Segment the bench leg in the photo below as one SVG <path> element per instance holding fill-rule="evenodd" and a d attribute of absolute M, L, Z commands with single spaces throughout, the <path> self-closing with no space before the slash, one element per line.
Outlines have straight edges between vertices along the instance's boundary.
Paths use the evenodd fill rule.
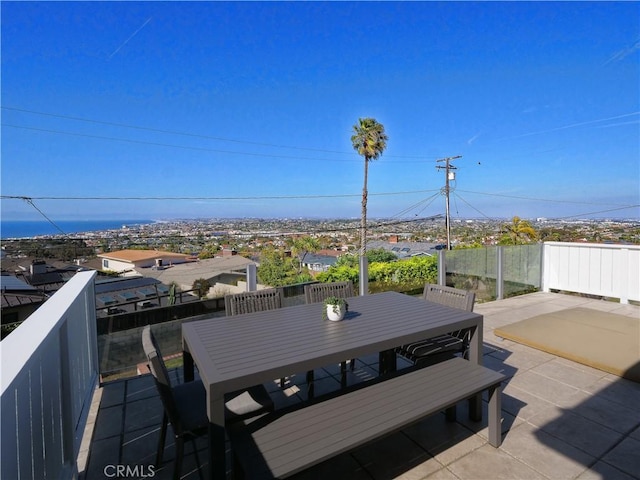
<path fill-rule="evenodd" d="M 341 378 L 341 388 L 343 388 L 343 389 L 347 387 L 347 368 L 346 361 L 342 362 L 341 362 L 340 366 Z"/>
<path fill-rule="evenodd" d="M 456 404 L 452 406 L 447 408 L 445 411 L 446 418 L 447 422 L 455 422 L 457 417 L 456 408 Z"/>
<path fill-rule="evenodd" d="M 478 422 L 482 420 L 482 394 L 481 392 L 468 399 L 469 405 L 469 416 L 470 420 Z"/>
<path fill-rule="evenodd" d="M 307 372 L 306 377 L 308 392 L 308 398 L 310 399 L 314 398 L 314 370 L 311 370 Z"/>
<path fill-rule="evenodd" d="M 497 384 L 489 389 L 488 394 L 489 394 L 488 415 L 489 443 L 496 448 L 500 446 L 502 440 L 501 425 L 501 384 Z"/>

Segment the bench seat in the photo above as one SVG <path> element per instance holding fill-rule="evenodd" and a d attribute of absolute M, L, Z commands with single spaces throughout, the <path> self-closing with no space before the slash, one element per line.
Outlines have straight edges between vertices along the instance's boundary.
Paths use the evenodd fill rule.
<path fill-rule="evenodd" d="M 247 478 L 284 478 L 346 451 L 412 424 L 485 390 L 489 390 L 489 443 L 497 448 L 501 442 L 500 418 L 501 406 L 500 401 L 501 383 L 506 376 L 460 358 L 453 359 L 391 377 L 324 400 L 319 398 L 309 404 L 290 410 L 276 411 L 252 421 L 230 427 L 229 432 L 233 451 Z"/>

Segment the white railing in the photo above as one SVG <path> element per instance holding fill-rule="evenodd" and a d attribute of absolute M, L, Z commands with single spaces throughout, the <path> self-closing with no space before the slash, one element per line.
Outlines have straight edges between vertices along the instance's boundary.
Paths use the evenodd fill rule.
<path fill-rule="evenodd" d="M 590 244 L 555 242 L 545 242 L 543 254 L 543 290 L 548 291 L 554 289 L 617 298 L 623 303 L 627 303 L 631 300 L 640 301 L 640 246 L 631 245 Z"/>
<path fill-rule="evenodd" d="M 94 390 L 98 380 L 98 370 L 94 280 L 95 272 L 79 272 L 41 307 L 0 343 L 1 375 L 1 461 L 0 478 L 5 479 L 64 479 L 78 477 L 76 460 Z"/>

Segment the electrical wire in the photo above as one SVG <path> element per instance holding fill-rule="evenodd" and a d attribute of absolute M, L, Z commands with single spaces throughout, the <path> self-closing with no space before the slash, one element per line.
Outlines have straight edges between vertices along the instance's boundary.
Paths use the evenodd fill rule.
<path fill-rule="evenodd" d="M 64 235 L 66 235 L 66 233 L 52 220 L 39 208 L 37 207 L 33 201 L 33 199 L 26 197 L 22 197 L 22 200 L 29 204 L 43 216 L 50 224 Z"/>
<path fill-rule="evenodd" d="M 81 201 L 91 200 L 104 201 L 123 200 L 127 201 L 134 200 L 138 200 L 142 201 L 149 200 L 172 201 L 185 200 L 190 201 L 223 200 L 227 201 L 234 200 L 274 200 L 330 198 L 337 198 L 360 197 L 362 194 L 335 194 L 331 195 L 291 195 L 269 196 L 249 196 L 227 197 L 173 197 L 169 196 L 147 197 L 141 197 L 126 196 L 118 197 L 114 196 L 108 197 L 95 197 L 47 196 L 28 196 L 0 195 L 1 199 L 22 199 L 29 198 L 39 200 L 83 200 Z M 390 192 L 370 193 L 369 196 L 390 196 L 415 194 L 429 192 L 432 190 L 419 190 L 417 191 Z"/>
<path fill-rule="evenodd" d="M 228 142 L 233 143 L 259 146 L 275 148 L 281 148 L 295 150 L 337 154 L 348 154 L 352 156 L 353 152 L 339 151 L 306 147 L 282 145 L 251 141 L 234 139 L 177 131 L 168 130 L 118 123 L 51 113 L 41 112 L 15 107 L 6 106 L 2 106 L 1 109 L 44 116 L 109 126 L 134 129 L 144 131 L 203 139 Z M 425 156 L 402 155 L 390 155 L 386 154 L 385 158 L 407 158 L 428 160 Z"/>

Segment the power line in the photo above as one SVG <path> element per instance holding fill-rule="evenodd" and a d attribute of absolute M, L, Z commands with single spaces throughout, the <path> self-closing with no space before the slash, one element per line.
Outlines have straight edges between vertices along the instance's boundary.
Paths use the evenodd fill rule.
<path fill-rule="evenodd" d="M 227 197 L 176 197 L 166 196 L 148 197 L 120 196 L 101 197 L 41 196 L 34 197 L 28 196 L 6 195 L 1 195 L 0 198 L 5 199 L 15 199 L 58 200 L 70 200 L 121 201 L 131 201 L 129 200 L 144 201 L 152 200 L 161 201 L 176 201 L 180 200 L 193 201 L 220 200 L 255 200 L 294 199 L 338 198 L 360 197 L 360 194 L 334 194 L 332 195 L 300 195 L 266 196 L 249 196 Z M 419 191 L 385 192 L 370 194 L 372 196 L 384 196 L 405 195 L 432 192 L 429 190 L 419 190 Z"/>
<path fill-rule="evenodd" d="M 510 195 L 494 193 L 481 192 L 462 190 L 458 190 L 461 192 L 482 195 L 499 197 L 510 198 L 533 201 L 537 201 L 557 203 L 581 204 L 592 205 L 608 205 L 624 207 L 624 205 L 618 204 L 602 204 L 594 202 L 576 201 L 567 200 L 547 199 L 534 197 L 530 197 Z"/>
<path fill-rule="evenodd" d="M 353 154 L 353 152 L 339 151 L 324 149 L 305 147 L 283 145 L 235 139 L 177 131 L 153 128 L 120 123 L 103 121 L 99 120 L 35 111 L 16 107 L 2 106 L 2 109 L 56 118 L 123 128 L 127 128 L 150 132 L 182 136 L 203 139 L 258 146 L 296 150 L 338 154 Z M 386 157 L 397 158 L 407 158 L 427 160 L 425 156 L 401 155 L 385 155 Z M 15 127 L 18 128 L 29 128 L 27 127 Z M 49 133 L 56 133 L 53 130 Z"/>
<path fill-rule="evenodd" d="M 328 162 L 326 161 L 343 162 L 357 162 L 357 159 L 342 160 L 295 156 L 287 155 L 279 155 L 262 153 L 246 152 L 216 149 L 205 147 L 201 147 L 154 142 L 97 135 L 63 131 L 23 126 L 11 124 L 3 123 L 2 126 L 20 129 L 79 137 L 138 144 L 145 145 L 183 149 L 226 154 L 285 159 L 300 160 L 310 160 Z"/>
<path fill-rule="evenodd" d="M 39 208 L 37 207 L 33 201 L 33 199 L 26 197 L 22 197 L 20 198 L 29 204 L 43 216 L 50 224 L 64 235 L 66 235 L 66 233 L 54 222 Z"/>

